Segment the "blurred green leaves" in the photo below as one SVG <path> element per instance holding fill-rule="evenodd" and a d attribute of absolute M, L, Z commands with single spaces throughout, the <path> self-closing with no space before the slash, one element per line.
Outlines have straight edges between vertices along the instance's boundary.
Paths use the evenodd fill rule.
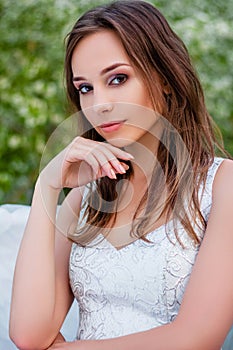
<path fill-rule="evenodd" d="M 0 45 L 0 92 L 1 96 L 0 115 L 0 203 L 29 203 L 34 183 L 38 174 L 40 161 L 44 147 L 49 137 L 58 124 L 68 117 L 63 80 L 64 38 L 82 12 L 89 8 L 106 1 L 62 0 L 26 0 L 16 1 L 0 0 L 0 32 L 1 36 Z M 209 110 L 222 131 L 227 149 L 233 155 L 233 105 L 232 101 L 233 83 L 233 17 L 233 1 L 194 0 L 152 1 L 165 15 L 173 28 L 181 37 L 188 48 L 203 85 Z"/>

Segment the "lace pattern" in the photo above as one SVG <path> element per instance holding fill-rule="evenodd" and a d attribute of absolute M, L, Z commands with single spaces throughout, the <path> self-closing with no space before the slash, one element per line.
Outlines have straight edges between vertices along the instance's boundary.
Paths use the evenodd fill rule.
<path fill-rule="evenodd" d="M 111 245 L 104 237 L 97 245 L 82 247 L 73 243 L 70 258 L 70 282 L 73 293 L 79 304 L 80 314 L 80 322 L 78 330 L 77 339 L 98 339 L 111 338 L 150 329 L 173 321 L 177 315 L 199 248 L 188 237 L 182 226 L 178 224 L 179 236 L 185 244 L 185 249 L 176 241 L 172 221 L 151 232 L 147 236 L 152 243 L 138 240 L 118 250 Z M 201 202 L 201 209 L 206 221 L 208 218 L 212 201 L 212 185 L 215 174 L 222 161 L 222 158 L 216 158 L 209 170 L 206 183 Z M 204 232 L 198 232 L 199 236 L 203 237 Z"/>

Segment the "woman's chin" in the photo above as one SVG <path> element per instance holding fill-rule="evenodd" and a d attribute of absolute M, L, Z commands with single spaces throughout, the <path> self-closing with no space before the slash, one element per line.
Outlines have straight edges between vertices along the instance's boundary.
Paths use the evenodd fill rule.
<path fill-rule="evenodd" d="M 121 148 L 128 146 L 134 143 L 135 141 L 136 140 L 121 138 L 109 138 L 105 140 L 107 141 L 107 142 L 112 145 L 116 147 Z"/>

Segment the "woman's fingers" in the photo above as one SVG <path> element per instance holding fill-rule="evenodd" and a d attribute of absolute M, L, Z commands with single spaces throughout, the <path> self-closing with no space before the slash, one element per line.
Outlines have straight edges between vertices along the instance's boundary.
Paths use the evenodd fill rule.
<path fill-rule="evenodd" d="M 116 173 L 120 173 L 122 174 L 126 172 L 127 167 L 125 168 L 117 157 L 110 151 L 106 147 L 102 147 L 96 151 L 94 155 L 100 166 L 105 174 L 111 178 L 116 178 Z"/>
<path fill-rule="evenodd" d="M 125 151 L 110 144 L 104 142 L 103 144 L 102 142 L 102 145 L 106 145 L 106 148 L 110 150 L 116 157 L 124 160 L 132 160 L 134 159 L 133 155 Z"/>
<path fill-rule="evenodd" d="M 73 142 L 74 142 L 78 149 L 82 150 L 83 154 L 87 154 L 91 151 L 93 153 L 98 150 L 102 152 L 107 155 L 107 154 L 112 155 L 116 158 L 119 158 L 125 160 L 131 160 L 135 158 L 129 153 L 108 143 L 104 142 L 99 142 L 87 139 L 81 137 L 77 137 Z"/>
<path fill-rule="evenodd" d="M 103 176 L 107 176 L 111 179 L 116 179 L 116 174 L 123 174 L 128 170 L 128 166 L 124 162 L 124 160 L 132 160 L 133 156 L 126 152 L 105 142 L 99 142 L 87 139 L 81 137 L 77 137 L 61 152 L 55 157 L 50 162 L 43 171 L 43 175 L 48 184 L 54 188 L 60 188 L 67 187 L 72 188 L 82 186 Z"/>
<path fill-rule="evenodd" d="M 117 158 L 128 160 L 133 159 L 133 156 L 126 152 L 111 145 L 106 143 L 98 142 L 79 137 L 75 140 L 73 149 L 70 154 L 70 161 L 76 162 L 74 161 L 82 160 L 86 162 L 91 167 L 94 174 L 94 177 L 107 176 L 112 179 L 116 179 L 116 173 L 125 173 L 129 166 L 123 166 L 124 163 Z"/>
<path fill-rule="evenodd" d="M 105 153 L 98 150 L 93 154 L 89 154 L 86 159 L 86 162 L 91 166 L 94 173 L 97 178 L 103 176 L 107 176 L 112 179 L 115 179 L 116 177 L 115 171 L 114 170 L 108 158 L 105 154 Z M 94 167 L 93 165 L 94 163 Z"/>

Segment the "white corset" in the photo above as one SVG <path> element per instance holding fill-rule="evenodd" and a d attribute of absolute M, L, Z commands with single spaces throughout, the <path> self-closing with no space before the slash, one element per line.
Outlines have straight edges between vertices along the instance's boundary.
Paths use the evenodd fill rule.
<path fill-rule="evenodd" d="M 100 339 L 116 337 L 149 329 L 169 323 L 177 316 L 184 292 L 190 276 L 199 248 L 195 246 L 181 225 L 178 223 L 178 234 L 185 246 L 185 249 L 176 241 L 172 220 L 166 226 L 167 234 L 163 225 L 146 236 L 153 243 L 148 243 L 140 239 L 119 250 L 115 249 L 102 235 L 102 240 L 96 245 L 82 247 L 73 243 L 70 258 L 70 282 L 73 293 L 79 304 L 80 322 L 78 329 L 77 339 Z M 207 221 L 212 201 L 212 185 L 215 174 L 223 159 L 216 157 L 213 164 L 209 169 L 205 188 L 201 202 L 201 211 Z M 201 239 L 204 233 L 199 231 L 197 233 Z"/>

